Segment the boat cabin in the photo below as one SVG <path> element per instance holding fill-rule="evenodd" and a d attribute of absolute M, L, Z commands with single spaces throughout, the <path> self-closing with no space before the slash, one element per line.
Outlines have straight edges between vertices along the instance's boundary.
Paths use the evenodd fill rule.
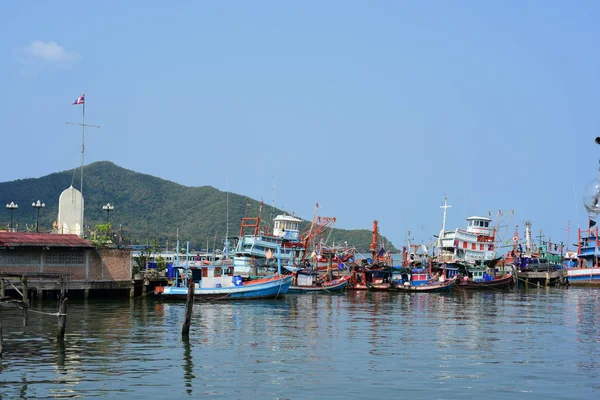
<path fill-rule="evenodd" d="M 242 277 L 238 275 L 234 275 L 234 267 L 230 265 L 224 266 L 207 265 L 199 268 L 178 268 L 179 282 L 179 286 L 186 286 L 185 282 L 189 278 L 195 282 L 196 287 L 209 288 L 221 288 L 238 286 L 242 285 Z"/>
<path fill-rule="evenodd" d="M 494 276 L 487 273 L 489 272 L 485 269 L 469 269 L 469 271 L 470 279 L 475 282 L 485 282 L 489 281 L 494 280 Z"/>
<path fill-rule="evenodd" d="M 480 217 L 475 216 L 467 218 L 467 232 L 476 233 L 474 234 L 486 236 L 491 236 L 492 230 L 491 223 L 491 219 L 486 217 Z"/>
<path fill-rule="evenodd" d="M 287 240 L 298 241 L 300 236 L 299 225 L 301 220 L 292 216 L 288 215 L 279 215 L 274 218 L 273 236 L 282 238 Z"/>
<path fill-rule="evenodd" d="M 401 272 L 399 277 L 395 277 L 394 281 L 398 284 L 402 285 L 419 286 L 429 283 L 431 279 L 429 275 L 425 269 L 413 269 L 410 273 L 406 269 Z"/>

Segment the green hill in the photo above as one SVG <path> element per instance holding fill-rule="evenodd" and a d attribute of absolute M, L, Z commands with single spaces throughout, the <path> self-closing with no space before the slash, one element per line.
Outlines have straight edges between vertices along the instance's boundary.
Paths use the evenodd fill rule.
<path fill-rule="evenodd" d="M 122 168 L 110 162 L 102 161 L 84 167 L 84 177 L 85 225 L 91 227 L 106 222 L 106 214 L 101 207 L 107 203 L 115 204 L 115 209 L 110 215 L 110 221 L 116 228 L 120 226 L 133 243 L 144 244 L 155 237 L 162 245 L 168 240 L 172 244 L 176 241 L 177 229 L 182 240 L 190 240 L 194 248 L 212 248 L 217 234 L 216 247 L 221 249 L 226 230 L 227 211 L 229 214 L 229 236 L 236 236 L 239 232 L 239 225 L 245 212 L 250 216 L 257 216 L 260 203 L 242 195 L 223 192 L 209 186 L 189 187 L 155 177 Z M 20 206 L 13 214 L 13 226 L 22 231 L 35 226 L 37 210 L 30 204 L 38 199 L 47 206 L 40 210 L 39 225 L 41 231 L 49 231 L 58 214 L 58 200 L 62 191 L 69 187 L 74 178 L 74 187 L 79 188 L 79 168 L 75 168 L 75 177 L 73 170 L 58 172 L 39 178 L 32 178 L 0 183 L 0 204 L 4 205 L 14 201 Z M 371 240 L 371 230 L 351 230 L 333 229 L 327 236 L 337 243 L 346 242 L 361 251 L 367 251 Z M 269 217 L 284 213 L 264 203 L 262 212 L 263 222 L 268 223 Z M 0 227 L 8 226 L 10 219 L 9 211 L 5 210 L 0 218 Z M 390 243 L 387 250 L 397 251 Z M 389 243 L 382 236 L 382 242 Z"/>

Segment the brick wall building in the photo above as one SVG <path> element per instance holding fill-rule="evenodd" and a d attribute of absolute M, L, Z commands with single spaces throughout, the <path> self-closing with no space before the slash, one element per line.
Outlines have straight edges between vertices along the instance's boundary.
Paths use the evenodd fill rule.
<path fill-rule="evenodd" d="M 60 234 L 13 232 L 0 232 L 0 272 L 13 274 L 28 273 L 63 273 L 68 281 L 77 282 L 107 282 L 130 281 L 132 277 L 131 249 L 121 249 L 96 248 L 92 243 L 76 235 Z"/>

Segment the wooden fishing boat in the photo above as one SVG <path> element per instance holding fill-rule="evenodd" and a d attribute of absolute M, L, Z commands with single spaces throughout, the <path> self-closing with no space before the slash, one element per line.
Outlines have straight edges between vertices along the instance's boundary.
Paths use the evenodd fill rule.
<path fill-rule="evenodd" d="M 369 259 L 364 259 L 360 260 L 360 265 L 352 265 L 350 269 L 351 273 L 351 277 L 349 289 L 354 290 L 387 291 L 392 287 L 393 269 L 393 260 L 390 252 L 385 250 L 382 245 L 379 249 L 378 242 L 379 235 L 378 226 L 376 219 L 373 223 L 372 237 L 372 241 L 370 245 L 370 249 L 372 257 Z"/>
<path fill-rule="evenodd" d="M 515 282 L 515 278 L 512 273 L 508 273 L 501 277 L 496 277 L 492 279 L 487 280 L 481 279 L 474 279 L 467 277 L 462 278 L 457 281 L 456 286 L 457 288 L 465 290 L 504 290 L 509 289 L 514 286 Z"/>
<path fill-rule="evenodd" d="M 327 281 L 323 282 L 313 281 L 309 284 L 307 281 L 298 279 L 296 283 L 291 285 L 287 293 L 317 293 L 321 292 L 326 293 L 331 293 L 340 292 L 344 290 L 348 287 L 350 276 L 348 275 L 331 281 Z M 299 275 L 299 277 L 303 275 Z"/>
<path fill-rule="evenodd" d="M 200 267 L 190 266 L 187 255 L 185 261 L 175 264 L 176 276 L 171 285 L 156 287 L 154 293 L 164 299 L 186 300 L 188 291 L 188 282 L 194 282 L 194 298 L 201 300 L 232 300 L 278 298 L 287 293 L 294 277 L 290 275 L 281 275 L 281 266 L 278 261 L 278 274 L 260 279 L 243 281 L 242 276 L 234 273 L 234 267 L 229 259 Z"/>
<path fill-rule="evenodd" d="M 212 265 L 201 267 L 202 279 L 195 281 L 194 298 L 201 300 L 232 300 L 277 298 L 282 296 L 288 292 L 292 282 L 292 276 L 278 275 L 261 279 L 243 282 L 241 276 L 233 274 L 233 266 L 227 267 L 222 267 Z M 185 283 L 185 279 L 177 279 L 174 285 L 156 287 L 154 293 L 164 299 L 186 300 L 188 289 Z"/>
<path fill-rule="evenodd" d="M 600 237 L 597 225 L 596 227 L 578 230 L 578 247 L 576 253 L 572 252 L 564 264 L 566 269 L 570 285 L 600 285 Z"/>
<path fill-rule="evenodd" d="M 454 285 L 456 281 L 456 277 L 452 278 L 447 280 L 442 281 L 436 280 L 429 280 L 428 282 L 418 285 L 411 285 L 410 282 L 406 282 L 402 283 L 398 281 L 394 281 L 393 290 L 400 292 L 424 293 L 450 291 Z"/>

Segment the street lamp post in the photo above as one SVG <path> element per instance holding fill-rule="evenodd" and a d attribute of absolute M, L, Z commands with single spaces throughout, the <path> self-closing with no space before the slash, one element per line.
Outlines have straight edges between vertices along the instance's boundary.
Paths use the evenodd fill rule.
<path fill-rule="evenodd" d="M 39 218 L 40 208 L 44 208 L 45 207 L 45 203 L 41 203 L 39 199 L 37 202 L 32 203 L 32 206 L 36 208 L 37 208 L 36 228 L 36 232 L 39 232 Z"/>
<path fill-rule="evenodd" d="M 107 217 L 106 222 L 108 226 L 109 223 L 109 213 L 114 210 L 114 206 L 113 206 L 109 203 L 108 203 L 102 207 L 103 210 L 107 212 Z"/>
<path fill-rule="evenodd" d="M 18 208 L 18 205 L 13 202 L 9 203 L 11 204 L 6 204 L 6 208 L 10 211 L 11 218 L 10 216 L 10 229 L 12 232 L 13 226 L 13 214 L 14 210 Z"/>

